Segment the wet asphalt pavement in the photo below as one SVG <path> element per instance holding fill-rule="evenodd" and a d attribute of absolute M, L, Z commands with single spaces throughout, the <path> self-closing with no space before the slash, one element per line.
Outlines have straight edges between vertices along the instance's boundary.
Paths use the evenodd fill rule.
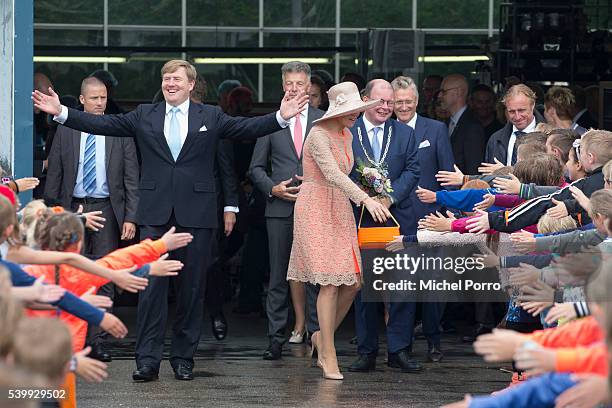
<path fill-rule="evenodd" d="M 109 378 L 101 384 L 90 384 L 80 381 L 78 385 L 78 403 L 80 408 L 111 407 L 433 407 L 462 399 L 465 393 L 484 394 L 506 387 L 511 375 L 499 370 L 499 365 L 487 365 L 472 352 L 471 346 L 461 342 L 459 335 L 443 335 L 442 346 L 446 358 L 440 363 L 426 363 L 425 358 L 427 344 L 424 339 L 414 341 L 413 358 L 423 362 L 425 369 L 421 374 L 409 374 L 387 367 L 385 363 L 386 351 L 382 343 L 376 371 L 369 373 L 348 373 L 348 367 L 356 356 L 356 346 L 348 343 L 354 332 L 350 314 L 337 335 L 336 345 L 340 365 L 345 377 L 343 381 L 324 380 L 320 369 L 311 366 L 306 345 L 284 345 L 282 361 L 264 361 L 261 356 L 267 345 L 266 328 L 268 322 L 257 315 L 239 316 L 231 314 L 228 307 L 229 332 L 226 340 L 218 341 L 210 334 L 210 321 L 206 317 L 201 341 L 195 359 L 194 380 L 185 382 L 175 380 L 167 358 L 162 362 L 159 381 L 147 383 L 134 383 L 130 377 L 135 365 L 133 358 L 135 323 L 135 307 L 118 309 L 117 314 L 130 328 L 130 336 L 126 339 L 109 343 L 114 359 L 109 365 Z"/>

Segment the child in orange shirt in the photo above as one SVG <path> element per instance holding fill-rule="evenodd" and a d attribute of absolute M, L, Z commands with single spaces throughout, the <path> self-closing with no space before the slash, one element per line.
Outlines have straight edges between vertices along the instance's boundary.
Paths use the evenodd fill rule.
<path fill-rule="evenodd" d="M 100 265 L 113 270 L 127 268 L 135 265 L 139 268 L 148 263 L 152 263 L 148 274 L 154 276 L 176 276 L 183 265 L 180 261 L 160 259 L 165 253 L 187 245 L 193 237 L 187 233 L 175 233 L 172 228 L 158 240 L 154 241 L 147 239 L 138 244 L 117 250 L 95 262 Z M 41 217 L 37 223 L 34 234 L 36 241 L 42 250 L 46 250 L 78 253 L 81 249 L 84 233 L 82 223 L 75 214 L 67 212 L 56 214 L 48 210 Z M 66 265 L 30 265 L 23 268 L 30 274 L 36 277 L 44 276 L 47 283 L 55 283 L 69 290 L 79 297 L 109 282 L 107 279 L 86 273 L 72 266 Z M 87 322 L 65 312 L 60 312 L 59 317 L 69 325 L 73 336 L 73 349 L 75 353 L 83 349 L 87 330 Z M 57 316 L 57 311 L 31 311 L 30 315 L 53 317 Z"/>

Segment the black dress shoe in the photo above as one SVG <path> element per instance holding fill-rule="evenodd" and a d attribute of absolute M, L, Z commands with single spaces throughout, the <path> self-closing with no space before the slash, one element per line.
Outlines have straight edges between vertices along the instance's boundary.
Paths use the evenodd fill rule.
<path fill-rule="evenodd" d="M 473 333 L 465 336 L 463 336 L 462 341 L 466 343 L 473 343 L 478 336 L 492 332 L 492 327 L 487 326 L 483 324 L 478 324 L 478 326 L 474 329 Z"/>
<path fill-rule="evenodd" d="M 173 367 L 176 380 L 187 381 L 193 380 L 193 369 L 190 365 L 183 363 L 181 363 L 174 367 Z"/>
<path fill-rule="evenodd" d="M 444 355 L 439 346 L 432 346 L 428 351 L 427 355 L 427 359 L 429 362 L 433 362 L 437 363 L 441 361 Z"/>
<path fill-rule="evenodd" d="M 211 316 L 211 320 L 212 330 L 214 337 L 218 340 L 222 340 L 227 336 L 228 325 L 226 319 L 222 313 L 214 316 Z"/>
<path fill-rule="evenodd" d="M 269 345 L 265 352 L 264 351 L 263 358 L 265 360 L 277 360 L 281 359 L 282 353 L 282 344 L 276 341 L 272 341 Z"/>
<path fill-rule="evenodd" d="M 88 356 L 89 357 L 98 360 L 102 362 L 111 362 L 112 360 L 112 355 L 107 351 L 104 348 L 101 343 L 97 343 L 90 345 L 91 349 L 91 351 Z"/>
<path fill-rule="evenodd" d="M 403 350 L 397 353 L 388 353 L 388 361 L 387 366 L 394 368 L 401 368 L 402 372 L 413 373 L 417 373 L 423 371 L 423 366 L 414 360 L 411 359 L 407 350 Z"/>
<path fill-rule="evenodd" d="M 143 382 L 148 382 L 153 381 L 158 379 L 158 370 L 150 366 L 144 365 L 138 368 L 133 372 L 132 377 L 134 381 Z"/>
<path fill-rule="evenodd" d="M 368 372 L 376 370 L 376 355 L 374 354 L 366 355 L 368 354 L 360 354 L 358 358 L 353 362 L 349 368 L 349 371 L 354 372 Z"/>

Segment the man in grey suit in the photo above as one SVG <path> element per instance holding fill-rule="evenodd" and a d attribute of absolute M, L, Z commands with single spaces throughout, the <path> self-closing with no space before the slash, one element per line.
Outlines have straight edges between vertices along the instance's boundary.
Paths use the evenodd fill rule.
<path fill-rule="evenodd" d="M 301 114 L 291 119 L 288 127 L 257 140 L 249 171 L 250 176 L 256 187 L 268 197 L 265 213 L 269 243 L 270 277 L 266 305 L 268 324 L 269 345 L 262 358 L 268 360 L 281 359 L 282 347 L 285 341 L 285 329 L 288 318 L 288 295 L 287 270 L 293 239 L 293 213 L 295 201 L 300 189 L 300 182 L 302 174 L 302 147 L 313 122 L 325 113 L 308 105 Z M 298 61 L 285 63 L 281 69 L 283 84 L 283 90 L 293 96 L 309 91 L 311 71 L 309 65 Z M 306 283 L 307 316 L 306 321 L 307 330 L 311 333 L 318 330 L 316 311 L 317 287 Z M 297 282 L 291 282 L 294 298 L 304 288 Z"/>
<path fill-rule="evenodd" d="M 138 180 L 139 170 L 134 139 L 94 135 L 74 130 L 59 124 L 48 159 L 48 168 L 45 198 L 48 203 L 56 204 L 75 211 L 82 205 L 84 212 L 101 211 L 101 216 L 106 220 L 103 227 L 96 231 L 86 230 L 83 250 L 86 255 L 93 258 L 99 258 L 118 248 L 120 239 L 129 240 L 135 236 L 136 228 L 136 211 L 138 203 Z M 88 77 L 82 81 L 80 100 L 85 112 L 102 115 L 106 109 L 107 91 L 104 83 L 94 77 Z M 101 332 L 96 328 L 92 328 L 88 334 L 88 341 L 92 347 L 92 356 L 103 361 L 111 361 L 111 355 L 101 347 Z M 114 292 L 113 284 L 109 283 L 100 288 L 98 294 L 113 298 Z"/>

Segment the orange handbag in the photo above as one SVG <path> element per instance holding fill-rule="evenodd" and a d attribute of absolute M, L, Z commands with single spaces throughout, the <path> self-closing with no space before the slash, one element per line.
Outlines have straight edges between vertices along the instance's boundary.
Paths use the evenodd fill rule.
<path fill-rule="evenodd" d="M 366 207 L 362 205 L 362 209 L 358 226 L 358 242 L 360 248 L 383 248 L 396 237 L 400 235 L 400 229 L 399 224 L 392 214 L 391 218 L 397 226 L 390 227 L 361 227 L 363 215 Z"/>

